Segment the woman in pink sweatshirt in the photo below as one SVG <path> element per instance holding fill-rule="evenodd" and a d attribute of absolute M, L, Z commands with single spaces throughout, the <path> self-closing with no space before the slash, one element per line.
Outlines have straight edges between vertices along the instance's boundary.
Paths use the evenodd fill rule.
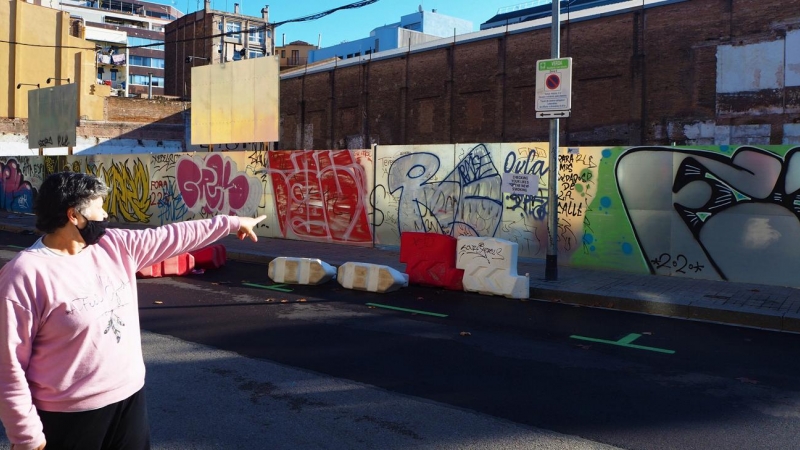
<path fill-rule="evenodd" d="M 145 370 L 141 348 L 135 272 L 165 259 L 207 245 L 231 233 L 257 240 L 253 227 L 266 216 L 255 218 L 218 216 L 211 219 L 182 222 L 144 230 L 106 229 L 107 216 L 102 203 L 109 190 L 99 178 L 88 174 L 62 172 L 50 176 L 43 182 L 35 202 L 36 227 L 45 234 L 31 247 L 21 252 L 0 270 L 0 418 L 14 450 L 47 449 L 96 449 L 135 450 L 150 449 L 150 436 L 144 393 Z"/>

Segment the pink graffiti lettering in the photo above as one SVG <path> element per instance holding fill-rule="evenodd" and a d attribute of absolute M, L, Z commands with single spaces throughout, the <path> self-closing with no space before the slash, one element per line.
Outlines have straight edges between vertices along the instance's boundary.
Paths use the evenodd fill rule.
<path fill-rule="evenodd" d="M 176 174 L 179 189 L 186 206 L 193 210 L 201 208 L 208 213 L 224 213 L 238 212 L 250 203 L 250 184 L 245 174 L 234 174 L 235 169 L 234 164 L 231 160 L 225 159 L 220 155 L 211 155 L 204 160 L 188 157 L 180 159 L 177 165 Z"/>

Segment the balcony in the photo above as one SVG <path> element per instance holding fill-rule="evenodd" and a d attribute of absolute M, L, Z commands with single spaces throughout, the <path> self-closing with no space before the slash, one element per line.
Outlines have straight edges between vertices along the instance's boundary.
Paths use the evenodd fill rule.
<path fill-rule="evenodd" d="M 291 67 L 304 65 L 307 63 L 308 59 L 307 57 L 293 56 L 286 58 L 282 65 L 286 67 Z"/>

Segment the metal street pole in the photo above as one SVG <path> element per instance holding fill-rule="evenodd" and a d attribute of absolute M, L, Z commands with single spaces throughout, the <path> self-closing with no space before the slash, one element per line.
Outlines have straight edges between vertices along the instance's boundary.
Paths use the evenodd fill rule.
<path fill-rule="evenodd" d="M 548 220 L 549 242 L 546 256 L 545 281 L 557 281 L 558 277 L 558 161 L 559 135 L 559 119 L 553 117 L 550 122 L 549 180 L 548 185 Z M 552 0 L 551 53 L 551 58 L 556 59 L 560 57 L 560 0 Z"/>

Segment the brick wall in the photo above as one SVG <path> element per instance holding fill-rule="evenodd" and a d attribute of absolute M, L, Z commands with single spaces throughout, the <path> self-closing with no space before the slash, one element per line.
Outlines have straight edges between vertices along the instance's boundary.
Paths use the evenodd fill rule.
<path fill-rule="evenodd" d="M 113 122 L 136 123 L 152 123 L 156 122 L 162 124 L 184 125 L 183 111 L 189 108 L 190 103 L 181 101 L 157 99 L 150 100 L 146 99 L 124 98 L 111 96 L 107 100 L 107 122 Z"/>
<path fill-rule="evenodd" d="M 784 32 L 800 27 L 800 0 L 767 0 L 752 2 L 725 0 L 692 0 L 561 25 L 561 57 L 573 57 L 573 90 L 571 118 L 561 121 L 561 145 L 623 145 L 692 143 L 682 130 L 700 123 L 733 127 L 756 124 L 770 124 L 770 144 L 781 144 L 783 124 L 800 122 L 800 89 L 792 87 L 729 99 L 717 96 L 717 46 L 779 40 Z M 550 58 L 550 28 L 515 33 L 354 65 L 281 81 L 281 113 L 283 120 L 280 148 L 296 148 L 303 132 L 315 149 L 340 148 L 356 136 L 363 136 L 362 142 L 399 145 L 471 142 L 549 141 L 549 120 L 535 119 L 535 61 Z"/>

